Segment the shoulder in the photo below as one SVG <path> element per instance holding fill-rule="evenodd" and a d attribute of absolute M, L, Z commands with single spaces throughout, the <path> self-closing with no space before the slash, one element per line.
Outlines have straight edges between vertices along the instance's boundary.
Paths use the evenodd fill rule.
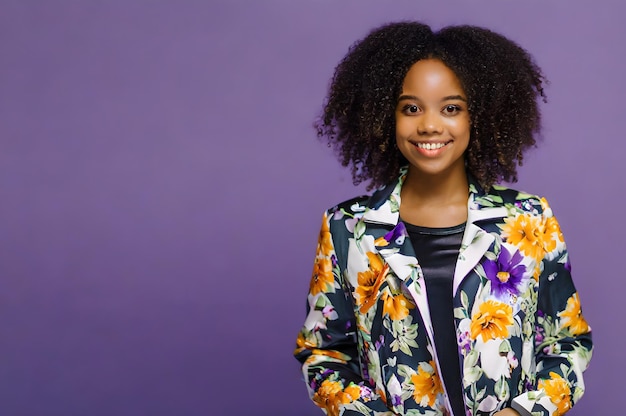
<path fill-rule="evenodd" d="M 548 201 L 544 197 L 523 191 L 500 185 L 493 185 L 486 193 L 476 198 L 476 202 L 482 207 L 497 207 L 502 206 L 513 212 L 535 215 L 544 215 L 549 209 Z"/>
<path fill-rule="evenodd" d="M 371 195 L 366 194 L 358 196 L 352 198 L 341 202 L 333 206 L 326 211 L 326 213 L 329 218 L 335 217 L 352 216 L 350 217 L 359 216 L 366 210 L 369 200 L 371 199 Z"/>

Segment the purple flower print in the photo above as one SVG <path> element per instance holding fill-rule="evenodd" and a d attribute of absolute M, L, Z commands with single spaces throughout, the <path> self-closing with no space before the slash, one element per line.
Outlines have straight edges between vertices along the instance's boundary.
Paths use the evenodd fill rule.
<path fill-rule="evenodd" d="M 534 385 L 527 377 L 524 381 L 524 391 L 534 391 L 535 389 Z"/>
<path fill-rule="evenodd" d="M 343 218 L 344 216 L 344 211 L 342 210 L 336 210 L 333 215 L 333 219 L 335 220 L 339 220 Z"/>
<path fill-rule="evenodd" d="M 530 200 L 524 200 L 522 201 L 517 201 L 515 202 L 515 206 L 525 211 L 532 212 L 536 212 L 536 208 L 535 210 L 532 203 Z"/>
<path fill-rule="evenodd" d="M 536 324 L 535 329 L 535 346 L 537 347 L 542 344 L 545 338 L 545 331 L 543 327 Z"/>
<path fill-rule="evenodd" d="M 465 355 L 470 352 L 471 348 L 471 337 L 469 332 L 465 331 L 458 334 L 457 340 L 459 347 L 460 352 L 464 355 Z"/>
<path fill-rule="evenodd" d="M 518 367 L 519 362 L 515 355 L 513 351 L 509 351 L 507 354 L 507 361 L 511 370 L 512 370 Z"/>
<path fill-rule="evenodd" d="M 379 339 L 375 341 L 374 346 L 375 346 L 375 350 L 378 351 L 384 344 L 384 336 L 382 335 L 380 335 Z"/>
<path fill-rule="evenodd" d="M 392 230 L 385 234 L 383 238 L 389 243 L 395 242 L 398 245 L 402 245 L 405 238 L 408 234 L 407 230 L 403 222 L 399 222 Z"/>
<path fill-rule="evenodd" d="M 374 400 L 375 398 L 374 392 L 370 388 L 366 386 L 362 383 L 359 384 L 360 390 L 360 398 L 366 402 L 369 401 Z M 374 385 L 373 382 L 372 385 Z"/>
<path fill-rule="evenodd" d="M 336 313 L 334 307 L 331 305 L 327 305 L 322 309 L 322 313 L 324 317 L 328 319 L 330 318 L 332 319 Z"/>
<path fill-rule="evenodd" d="M 345 224 L 346 228 L 350 233 L 354 233 L 354 229 L 356 224 L 359 220 L 358 218 L 354 217 L 353 218 L 349 218 L 345 220 Z"/>
<path fill-rule="evenodd" d="M 514 295 L 519 295 L 519 285 L 526 271 L 526 266 L 520 263 L 524 257 L 517 250 L 513 255 L 503 246 L 496 261 L 488 260 L 483 265 L 487 278 L 491 281 L 492 289 L 492 293 L 499 297 L 507 293 Z"/>

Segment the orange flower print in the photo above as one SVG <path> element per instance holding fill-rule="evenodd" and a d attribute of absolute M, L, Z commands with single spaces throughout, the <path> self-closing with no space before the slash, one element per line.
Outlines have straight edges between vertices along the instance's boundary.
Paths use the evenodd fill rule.
<path fill-rule="evenodd" d="M 505 218 L 505 224 L 502 229 L 507 242 L 517 246 L 526 255 L 538 260 L 542 258 L 544 254 L 545 239 L 544 228 L 539 218 L 526 214 L 519 215 L 514 218 Z"/>
<path fill-rule="evenodd" d="M 572 335 L 579 335 L 589 331 L 589 326 L 582 314 L 578 293 L 574 293 L 567 301 L 566 309 L 558 314 L 563 320 L 562 323 L 563 327 L 567 327 L 571 331 Z"/>
<path fill-rule="evenodd" d="M 311 295 L 315 295 L 321 292 L 334 292 L 334 277 L 332 269 L 332 264 L 330 259 L 317 257 L 315 260 L 313 270 L 312 277 L 310 283 L 310 291 Z"/>
<path fill-rule="evenodd" d="M 540 200 L 541 208 L 542 206 L 543 213 L 546 219 L 545 232 L 550 235 L 555 232 L 557 233 L 557 240 L 563 242 L 563 237 L 559 226 L 546 199 L 542 197 Z"/>
<path fill-rule="evenodd" d="M 556 405 L 557 409 L 553 416 L 561 416 L 571 409 L 571 391 L 567 381 L 558 374 L 550 371 L 550 380 L 540 380 L 538 384 L 539 389 L 543 389 L 554 405 Z"/>
<path fill-rule="evenodd" d="M 436 367 L 434 361 L 431 360 L 426 366 L 424 362 L 418 366 L 418 372 L 410 377 L 414 387 L 413 398 L 420 406 L 424 406 L 428 405 L 430 407 L 434 406 L 437 395 L 443 392 L 441 381 L 436 371 Z"/>
<path fill-rule="evenodd" d="M 360 308 L 360 313 L 366 313 L 376 301 L 379 289 L 384 280 L 388 270 L 388 265 L 384 264 L 377 254 L 368 251 L 366 254 L 369 260 L 369 269 L 363 272 L 359 272 L 357 276 L 358 284 L 356 291 L 357 297 L 356 301 Z"/>
<path fill-rule="evenodd" d="M 378 237 L 374 242 L 375 246 L 378 247 L 385 247 L 389 245 L 389 242 L 383 237 Z"/>
<path fill-rule="evenodd" d="M 311 348 L 312 356 L 317 356 L 321 355 L 343 361 L 345 363 L 347 363 L 352 358 L 348 355 L 334 350 L 325 350 L 315 349 L 316 348 L 312 349 Z"/>
<path fill-rule="evenodd" d="M 342 389 L 342 383 L 326 379 L 322 383 L 320 387 L 314 395 L 313 400 L 317 406 L 326 410 L 327 416 L 338 416 L 340 412 L 340 406 L 343 404 L 349 404 L 360 397 L 360 387 L 354 384 L 350 384 L 346 389 Z"/>
<path fill-rule="evenodd" d="M 507 338 L 509 334 L 508 327 L 513 324 L 513 308 L 509 305 L 498 301 L 488 300 L 480 305 L 479 310 L 472 317 L 470 325 L 470 337 L 475 340 L 481 335 L 483 342 L 493 339 Z"/>
<path fill-rule="evenodd" d="M 540 202 L 543 210 L 547 217 L 545 224 L 545 235 L 551 237 L 551 239 L 547 241 L 546 250 L 551 251 L 556 248 L 557 243 L 564 243 L 564 238 L 557 220 L 553 215 L 552 217 L 552 212 L 546 199 L 541 197 Z"/>
<path fill-rule="evenodd" d="M 307 340 L 302 332 L 301 331 L 298 335 L 296 342 L 297 347 L 301 349 L 318 347 L 317 346 L 317 344 Z"/>
<path fill-rule="evenodd" d="M 555 217 L 550 217 L 545 220 L 545 250 L 549 252 L 555 249 L 558 243 L 564 243 L 564 238 L 559 224 Z"/>
<path fill-rule="evenodd" d="M 393 294 L 389 291 L 385 291 L 380 298 L 383 300 L 383 314 L 388 314 L 391 320 L 401 320 L 407 317 L 409 313 L 409 309 L 414 309 L 414 304 L 407 299 L 404 294 Z"/>
<path fill-rule="evenodd" d="M 329 257 L 333 249 L 332 239 L 327 220 L 327 215 L 325 214 L 322 222 L 322 226 L 319 234 L 318 241 L 318 255 L 321 255 L 325 257 Z"/>

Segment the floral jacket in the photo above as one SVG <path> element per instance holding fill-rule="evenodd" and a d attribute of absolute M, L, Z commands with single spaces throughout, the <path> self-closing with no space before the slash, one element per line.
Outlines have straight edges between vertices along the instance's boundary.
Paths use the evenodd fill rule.
<path fill-rule="evenodd" d="M 512 407 L 523 415 L 562 415 L 572 407 L 584 392 L 583 373 L 592 355 L 591 330 L 581 313 L 579 298 L 570 275 L 570 263 L 560 228 L 545 199 L 497 186 L 486 192 L 470 178 L 467 222 L 455 270 L 453 303 L 466 415 L 490 415 L 506 407 Z M 378 190 L 370 197 L 364 196 L 347 201 L 325 212 L 320 234 L 308 298 L 307 317 L 297 339 L 296 358 L 300 360 L 311 399 L 329 415 L 452 415 L 441 378 L 423 276 L 405 227 L 399 219 L 400 193 L 404 175 L 397 182 Z"/>

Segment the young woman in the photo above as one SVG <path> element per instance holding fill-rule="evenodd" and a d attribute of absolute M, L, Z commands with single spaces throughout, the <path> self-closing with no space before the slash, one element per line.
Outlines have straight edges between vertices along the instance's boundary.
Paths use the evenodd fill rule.
<path fill-rule="evenodd" d="M 447 27 L 435 33 L 427 26 L 413 21 L 383 25 L 355 44 L 336 69 L 317 133 L 336 149 L 344 166 L 351 166 L 354 182 L 369 181 L 370 188 L 379 187 L 372 195 L 355 198 L 331 208 L 324 214 L 308 297 L 308 314 L 297 340 L 296 357 L 301 363 L 312 400 L 330 415 L 564 415 L 583 394 L 584 386 L 582 375 L 590 359 L 592 348 L 590 328 L 582 315 L 579 299 L 570 275 L 570 263 L 559 225 L 545 199 L 496 185 L 499 180 L 513 182 L 524 151 L 533 146 L 541 123 L 537 100 L 544 97 L 543 76 L 527 52 L 506 38 L 483 28 L 467 26 Z"/>

